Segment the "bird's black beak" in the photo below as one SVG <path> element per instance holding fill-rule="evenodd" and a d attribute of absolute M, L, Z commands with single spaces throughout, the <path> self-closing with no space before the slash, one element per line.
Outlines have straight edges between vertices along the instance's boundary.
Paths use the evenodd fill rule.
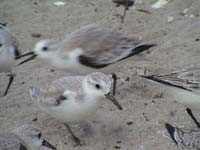
<path fill-rule="evenodd" d="M 15 59 L 19 59 L 20 57 L 20 50 L 17 48 L 15 48 L 14 51 L 15 55 Z"/>
<path fill-rule="evenodd" d="M 108 94 L 105 94 L 106 98 L 110 99 L 117 107 L 118 109 L 123 110 L 123 109 L 116 99 L 115 98 L 111 93 L 110 91 Z"/>
<path fill-rule="evenodd" d="M 53 150 L 57 150 L 58 149 L 45 140 L 43 140 L 42 145 L 43 146 L 47 147 Z"/>
<path fill-rule="evenodd" d="M 168 123 L 165 123 L 165 126 L 170 136 L 175 143 L 178 144 L 175 138 L 175 127 L 174 127 Z"/>
<path fill-rule="evenodd" d="M 31 55 L 31 56 L 18 64 L 19 65 L 23 64 L 36 58 L 37 56 L 34 52 L 30 51 L 32 52 L 29 52 L 19 56 L 18 58 L 17 56 L 17 59 L 27 56 Z"/>

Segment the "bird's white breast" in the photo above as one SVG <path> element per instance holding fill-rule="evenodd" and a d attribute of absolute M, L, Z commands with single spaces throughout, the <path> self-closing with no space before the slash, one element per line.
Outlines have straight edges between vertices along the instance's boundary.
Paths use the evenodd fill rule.
<path fill-rule="evenodd" d="M 49 55 L 47 61 L 52 65 L 57 68 L 64 70 L 66 70 L 73 73 L 87 74 L 95 71 L 95 69 L 82 65 L 79 60 L 79 56 L 83 53 L 83 50 L 79 48 L 78 48 L 68 52 L 61 52 L 54 55 Z"/>
<path fill-rule="evenodd" d="M 59 106 L 54 106 L 50 108 L 45 108 L 45 111 L 50 114 L 54 117 L 64 122 L 69 123 L 77 123 L 86 119 L 96 112 L 96 111 L 98 107 L 98 99 L 95 99 L 91 97 L 86 97 L 88 98 L 80 99 L 81 100 L 70 99 L 63 101 L 62 102 Z"/>
<path fill-rule="evenodd" d="M 14 57 L 12 53 L 8 51 L 3 50 L 1 51 L 0 52 L 0 72 L 7 72 L 11 71 L 12 66 L 13 66 L 15 61 Z"/>

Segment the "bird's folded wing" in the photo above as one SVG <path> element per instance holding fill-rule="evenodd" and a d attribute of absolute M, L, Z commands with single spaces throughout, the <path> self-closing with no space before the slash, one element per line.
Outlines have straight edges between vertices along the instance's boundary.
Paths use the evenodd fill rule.
<path fill-rule="evenodd" d="M 9 134 L 5 135 L 0 135 L 0 149 L 5 150 L 27 150 L 27 148 L 25 146 L 24 142 L 21 140 L 16 136 Z"/>
<path fill-rule="evenodd" d="M 117 32 L 113 32 L 112 30 L 106 29 L 101 28 L 95 25 L 88 25 L 74 32 L 70 35 L 63 41 L 64 51 L 71 51 L 77 48 L 83 49 L 83 53 L 80 58 L 80 62 L 85 64 L 86 65 L 90 65 L 91 63 L 91 67 L 102 68 L 100 67 L 105 67 L 105 66 L 116 62 L 133 55 L 140 52 L 153 46 L 153 44 L 145 44 L 140 41 L 133 38 L 130 38 L 122 34 Z M 144 46 L 147 45 L 146 47 Z"/>
<path fill-rule="evenodd" d="M 180 70 L 182 71 L 174 72 L 169 74 L 159 75 L 154 77 L 157 78 L 160 80 L 162 80 L 176 86 L 179 86 L 189 90 L 192 91 L 199 93 L 200 93 L 200 68 L 187 68 L 189 69 Z"/>
<path fill-rule="evenodd" d="M 61 101 L 68 100 L 69 100 L 75 97 L 76 97 L 78 92 L 81 91 L 81 86 L 82 88 L 81 82 L 83 78 L 81 76 L 78 76 L 74 77 L 65 77 L 54 81 L 49 85 L 44 86 L 44 87 L 39 89 L 35 88 L 30 88 L 30 94 L 33 100 L 37 103 L 39 103 L 44 106 L 46 105 L 51 106 L 57 106 L 63 102 Z"/>

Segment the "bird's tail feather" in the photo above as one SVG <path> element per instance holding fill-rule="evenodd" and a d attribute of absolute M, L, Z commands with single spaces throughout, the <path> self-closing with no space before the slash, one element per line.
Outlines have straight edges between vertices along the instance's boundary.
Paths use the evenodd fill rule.
<path fill-rule="evenodd" d="M 173 141 L 177 144 L 177 142 L 175 138 L 175 134 L 176 130 L 175 127 L 174 127 L 168 123 L 165 123 L 165 126 L 169 134 Z"/>

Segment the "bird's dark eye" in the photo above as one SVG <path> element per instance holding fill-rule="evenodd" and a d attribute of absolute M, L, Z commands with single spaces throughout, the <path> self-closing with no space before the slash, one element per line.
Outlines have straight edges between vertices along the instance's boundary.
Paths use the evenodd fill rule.
<path fill-rule="evenodd" d="M 96 89 L 101 89 L 101 86 L 99 84 L 95 84 Z"/>
<path fill-rule="evenodd" d="M 2 45 L 4 44 L 0 43 L 0 47 L 4 46 Z"/>
<path fill-rule="evenodd" d="M 41 49 L 44 51 L 48 51 L 48 46 L 47 48 L 46 46 Z"/>

